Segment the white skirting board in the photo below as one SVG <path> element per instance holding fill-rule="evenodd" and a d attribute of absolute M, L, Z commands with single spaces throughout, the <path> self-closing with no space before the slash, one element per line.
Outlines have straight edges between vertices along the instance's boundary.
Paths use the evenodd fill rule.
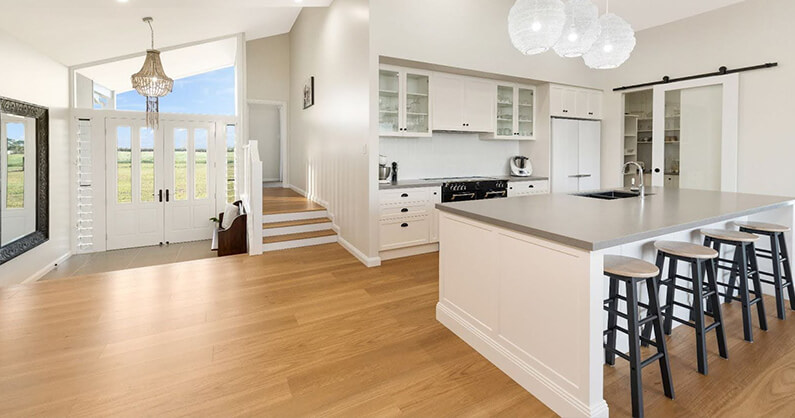
<path fill-rule="evenodd" d="M 338 243 L 355 257 L 367 267 L 377 267 L 381 265 L 382 258 L 378 257 L 368 257 L 362 252 L 357 248 L 351 244 L 340 235 L 338 238 Z M 339 232 L 339 228 L 335 228 L 336 231 Z"/>
<path fill-rule="evenodd" d="M 67 253 L 59 257 L 20 283 L 23 284 L 29 283 L 37 281 L 53 270 L 54 270 L 57 265 L 64 262 L 72 256 L 72 252 L 67 252 Z"/>
<path fill-rule="evenodd" d="M 427 244 L 391 250 L 383 251 L 379 252 L 380 260 L 385 261 L 395 259 L 430 253 L 439 251 L 439 243 L 430 243 L 432 244 Z"/>

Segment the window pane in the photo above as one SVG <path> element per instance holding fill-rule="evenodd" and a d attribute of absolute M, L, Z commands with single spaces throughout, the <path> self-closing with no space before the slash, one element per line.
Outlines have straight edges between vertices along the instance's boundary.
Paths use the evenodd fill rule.
<path fill-rule="evenodd" d="M 207 161 L 208 151 L 208 131 L 205 129 L 194 129 L 194 136 L 194 199 L 207 199 L 208 167 Z"/>
<path fill-rule="evenodd" d="M 24 208 L 24 180 L 25 175 L 24 170 L 25 140 L 25 125 L 22 123 L 6 123 L 7 137 L 7 151 L 8 155 L 7 162 L 7 196 L 6 207 L 10 209 L 17 208 Z"/>
<path fill-rule="evenodd" d="M 148 128 L 140 128 L 140 173 L 141 191 L 140 202 L 155 202 L 155 167 L 154 144 L 154 132 Z"/>
<path fill-rule="evenodd" d="M 117 185 L 117 203 L 132 203 L 132 179 L 131 156 L 131 128 L 128 126 L 121 126 L 117 128 L 117 159 L 116 163 Z"/>
<path fill-rule="evenodd" d="M 227 181 L 227 202 L 230 203 L 234 202 L 236 197 L 236 187 L 235 170 L 236 158 L 235 153 L 236 131 L 236 125 L 227 125 L 226 130 L 226 149 Z"/>
<path fill-rule="evenodd" d="M 187 200 L 187 178 L 188 134 L 187 129 L 174 129 L 174 149 L 175 153 L 174 158 L 174 182 L 175 180 L 174 200 Z"/>

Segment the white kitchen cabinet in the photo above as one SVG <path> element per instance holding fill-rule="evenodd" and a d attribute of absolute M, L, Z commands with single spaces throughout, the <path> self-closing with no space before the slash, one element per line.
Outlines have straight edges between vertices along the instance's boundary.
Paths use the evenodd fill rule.
<path fill-rule="evenodd" d="M 440 73 L 435 73 L 432 82 L 432 88 L 434 92 L 433 111 L 433 130 L 444 131 L 473 132 L 493 132 L 494 128 L 493 118 L 494 110 L 493 99 L 494 81 Z"/>
<path fill-rule="evenodd" d="M 389 66 L 381 66 L 379 73 L 379 127 L 381 136 L 398 137 L 430 137 L 432 133 L 432 116 L 431 73 L 418 70 Z"/>
<path fill-rule="evenodd" d="M 664 187 L 669 188 L 679 188 L 679 175 L 670 175 L 666 174 L 664 177 Z"/>
<path fill-rule="evenodd" d="M 549 182 L 546 180 L 515 181 L 514 181 L 512 180 L 508 182 L 508 186 L 507 197 L 516 197 L 534 195 L 549 193 Z"/>
<path fill-rule="evenodd" d="M 536 87 L 498 82 L 496 92 L 496 124 L 493 139 L 514 140 L 535 140 L 536 100 Z"/>
<path fill-rule="evenodd" d="M 602 104 L 603 92 L 596 90 L 584 89 L 572 87 L 554 85 L 550 87 L 550 115 L 554 117 L 561 117 L 585 119 L 602 119 Z"/>
<path fill-rule="evenodd" d="M 553 118 L 552 123 L 552 179 L 551 188 L 553 193 L 574 193 L 582 191 L 595 190 L 600 188 L 600 160 L 601 138 L 601 123 L 597 121 L 577 120 Z"/>
<path fill-rule="evenodd" d="M 379 195 L 380 210 L 379 225 L 380 238 L 379 251 L 386 251 L 438 242 L 438 212 L 435 208 L 435 203 L 441 203 L 441 187 L 434 187 L 380 190 Z"/>

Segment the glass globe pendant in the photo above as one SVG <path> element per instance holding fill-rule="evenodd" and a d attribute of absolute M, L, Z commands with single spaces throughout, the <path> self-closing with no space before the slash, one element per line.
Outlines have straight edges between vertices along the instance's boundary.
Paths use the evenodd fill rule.
<path fill-rule="evenodd" d="M 510 38 L 514 46 L 525 55 L 531 55 L 545 52 L 555 45 L 560 38 L 566 19 L 565 6 L 562 0 L 517 0 L 511 9 L 508 18 Z"/>
<path fill-rule="evenodd" d="M 588 52 L 601 33 L 601 27 L 599 23 L 599 9 L 589 0 L 569 0 L 565 6 L 567 20 L 564 26 L 562 35 L 560 39 L 554 47 L 555 52 L 562 57 L 568 58 L 579 57 Z"/>
<path fill-rule="evenodd" d="M 630 56 L 636 44 L 636 40 L 634 32 L 630 24 L 620 17 L 611 13 L 607 13 L 598 20 L 601 27 L 601 33 L 589 52 L 583 56 L 585 64 L 590 68 L 599 69 L 611 69 L 616 68 L 623 64 Z"/>

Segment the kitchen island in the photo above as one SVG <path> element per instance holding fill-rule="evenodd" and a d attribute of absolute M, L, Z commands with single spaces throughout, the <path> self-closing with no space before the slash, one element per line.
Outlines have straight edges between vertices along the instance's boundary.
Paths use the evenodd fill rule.
<path fill-rule="evenodd" d="M 732 228 L 731 221 L 750 219 L 773 222 L 790 226 L 795 225 L 794 198 L 695 190 L 651 188 L 644 199 L 637 197 L 609 200 L 561 194 L 440 204 L 440 297 L 437 307 L 437 319 L 553 410 L 563 416 L 608 416 L 608 407 L 603 398 L 603 332 L 605 325 L 602 302 L 606 297 L 607 281 L 603 275 L 603 258 L 605 254 L 632 256 L 654 262 L 653 242 L 660 239 L 701 243 L 700 228 Z"/>

